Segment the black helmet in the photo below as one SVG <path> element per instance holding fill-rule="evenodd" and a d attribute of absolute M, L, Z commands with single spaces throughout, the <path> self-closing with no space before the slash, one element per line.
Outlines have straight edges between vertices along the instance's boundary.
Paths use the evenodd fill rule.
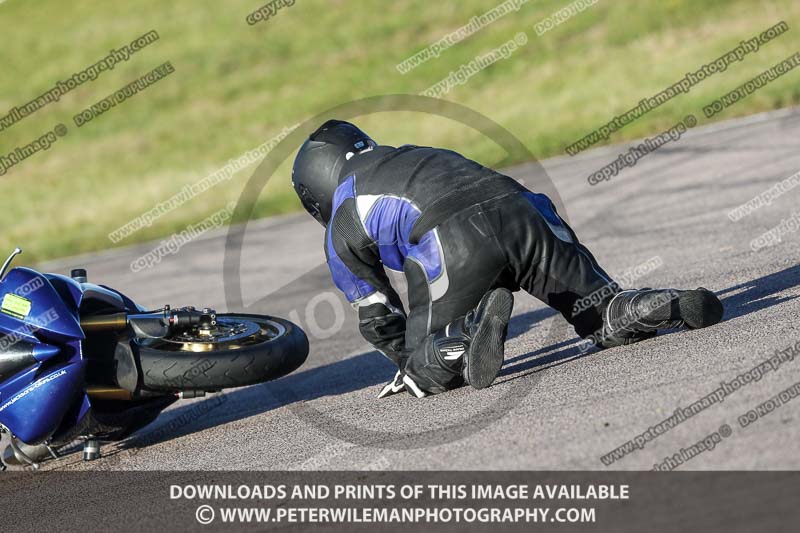
<path fill-rule="evenodd" d="M 326 226 L 331 217 L 333 198 L 344 163 L 350 156 L 377 145 L 370 137 L 353 124 L 337 120 L 329 120 L 312 133 L 300 148 L 293 165 L 292 174 L 292 183 L 305 209 L 322 224 Z"/>

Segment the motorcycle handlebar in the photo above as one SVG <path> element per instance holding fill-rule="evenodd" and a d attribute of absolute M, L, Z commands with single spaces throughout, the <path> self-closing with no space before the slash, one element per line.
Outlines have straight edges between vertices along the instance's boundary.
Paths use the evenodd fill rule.
<path fill-rule="evenodd" d="M 125 312 L 121 312 L 104 315 L 100 315 L 81 317 L 80 324 L 84 332 L 123 331 L 130 325 L 136 330 L 141 330 L 152 336 L 164 335 L 170 329 L 179 330 L 188 329 L 203 324 L 206 320 L 211 326 L 216 323 L 216 313 L 209 314 L 192 310 L 182 310 L 169 311 L 165 309 L 164 311 L 145 313 L 140 315 L 134 314 L 130 315 Z"/>

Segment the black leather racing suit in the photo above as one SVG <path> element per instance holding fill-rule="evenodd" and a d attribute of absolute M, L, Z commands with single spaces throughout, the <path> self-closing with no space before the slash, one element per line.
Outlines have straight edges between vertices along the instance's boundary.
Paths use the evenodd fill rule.
<path fill-rule="evenodd" d="M 448 150 L 415 146 L 392 147 L 380 146 L 351 158 L 343 169 L 334 198 L 332 216 L 326 231 L 326 254 L 334 283 L 358 309 L 361 334 L 414 379 L 425 391 L 439 392 L 460 384 L 459 362 L 441 362 L 423 348 L 433 333 L 446 334 L 447 325 L 472 310 L 488 290 L 502 286 L 514 291 L 522 288 L 560 312 L 582 338 L 602 328 L 602 306 L 592 306 L 573 316 L 574 303 L 613 282 L 558 214 L 548 197 L 527 190 L 513 179 Z M 408 287 L 409 314 L 405 315 L 400 298 L 390 283 L 384 268 L 404 272 Z"/>

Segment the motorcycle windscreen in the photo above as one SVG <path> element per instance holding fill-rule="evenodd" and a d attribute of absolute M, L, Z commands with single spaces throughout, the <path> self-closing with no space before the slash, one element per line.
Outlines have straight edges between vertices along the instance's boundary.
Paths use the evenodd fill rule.
<path fill-rule="evenodd" d="M 19 267 L 11 270 L 0 283 L 0 333 L 13 334 L 30 337 L 34 334 L 56 340 L 65 341 L 84 338 L 77 314 L 77 309 L 72 301 L 66 301 L 45 277 L 32 269 Z"/>

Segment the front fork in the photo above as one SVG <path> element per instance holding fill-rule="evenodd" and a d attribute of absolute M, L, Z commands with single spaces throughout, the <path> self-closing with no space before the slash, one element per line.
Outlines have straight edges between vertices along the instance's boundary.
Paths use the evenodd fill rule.
<path fill-rule="evenodd" d="M 81 317 L 80 324 L 85 333 L 114 331 L 119 332 L 125 331 L 129 327 L 133 330 L 134 336 L 140 338 L 163 338 L 171 334 L 189 330 L 199 327 L 210 328 L 216 326 L 216 311 L 206 308 L 197 311 L 194 307 L 186 307 L 174 309 L 166 305 L 163 309 L 145 313 L 130 314 L 126 312 L 120 312 L 111 314 Z"/>

